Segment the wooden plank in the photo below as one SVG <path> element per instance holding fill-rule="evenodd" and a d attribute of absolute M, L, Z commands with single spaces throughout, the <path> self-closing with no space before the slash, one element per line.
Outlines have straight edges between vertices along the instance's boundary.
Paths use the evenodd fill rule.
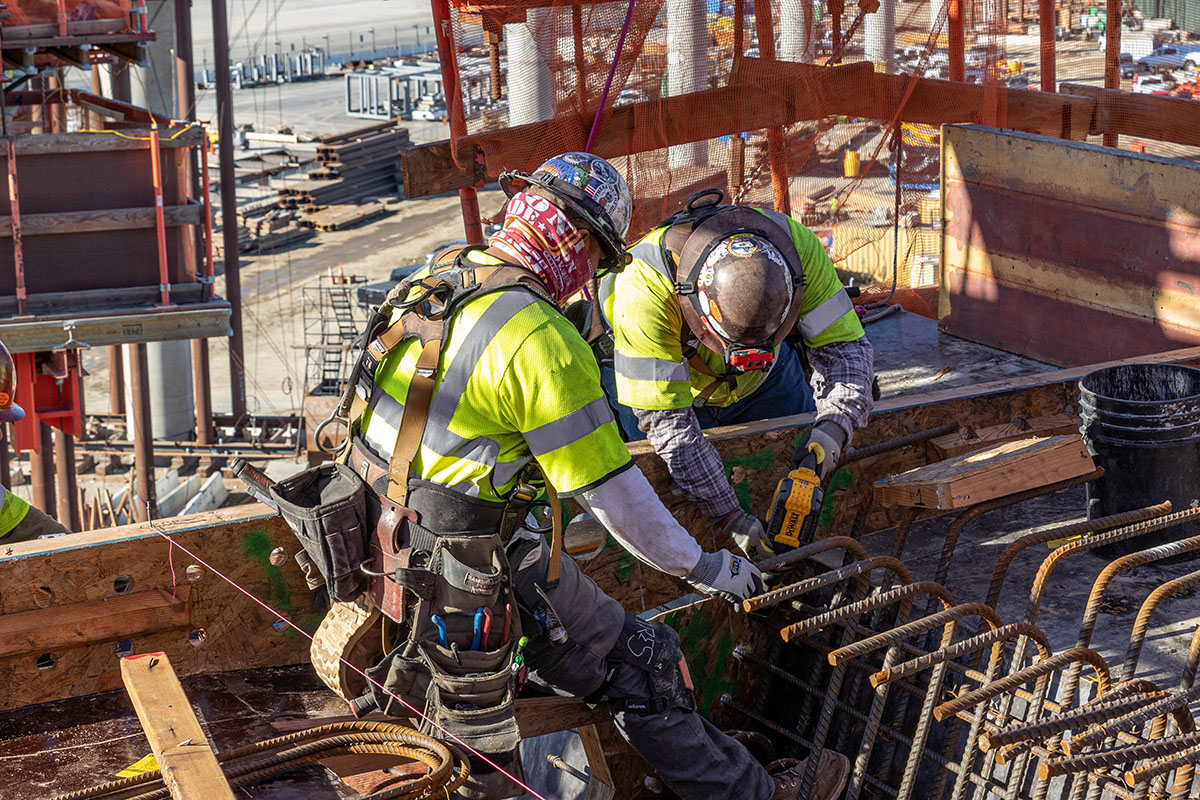
<path fill-rule="evenodd" d="M 868 72 L 853 90 L 825 92 L 826 85 L 813 81 L 811 65 L 745 58 L 737 75 L 743 83 L 754 86 L 759 95 L 781 98 L 799 110 L 808 106 L 804 99 L 815 91 L 820 92 L 817 105 L 821 115 L 841 115 L 872 118 L 889 124 L 892 120 L 937 125 L 954 122 L 984 122 L 1022 131 L 1080 139 L 1086 138 L 1095 100 L 1066 93 L 1043 93 L 924 78 Z"/>
<path fill-rule="evenodd" d="M 1060 414 L 1051 416 L 1028 419 L 1020 418 L 1010 422 L 973 431 L 966 429 L 930 440 L 929 444 L 941 458 L 953 457 L 999 443 L 1035 436 L 1065 435 L 1076 432 L 1079 426 L 1079 418 L 1073 414 Z"/>
<path fill-rule="evenodd" d="M 76 338 L 93 346 L 183 339 L 224 338 L 229 336 L 230 307 L 226 301 L 216 300 L 192 307 L 149 308 L 139 313 L 86 316 L 71 315 L 54 318 L 40 315 L 35 319 L 16 319 L 0 320 L 0 337 L 12 352 L 36 352 L 49 350 L 63 342 L 66 337 L 62 327 L 63 321 L 69 319 L 77 323 L 75 334 Z"/>
<path fill-rule="evenodd" d="M 1105 133 L 1157 140 L 1192 146 L 1200 146 L 1200 104 L 1193 100 L 1142 94 L 1071 83 L 1062 83 L 1059 91 L 1092 98 L 1097 102 L 1096 114 L 1091 124 L 1093 133 Z"/>
<path fill-rule="evenodd" d="M 608 158 L 839 114 L 891 121 L 898 113 L 901 121 L 930 123 L 995 121 L 1015 129 L 1083 139 L 1087 136 L 1096 102 L 1090 97 L 982 87 L 969 84 L 875 73 L 867 61 L 833 67 L 749 58 L 739 60 L 739 69 L 728 86 L 614 108 L 604 120 L 592 151 Z M 546 148 L 575 140 L 583 146 L 592 118 L 563 116 L 553 120 L 467 136 L 404 149 L 400 161 L 406 197 L 422 197 L 465 188 L 496 178 L 500 170 L 538 162 L 554 154 Z"/>
<path fill-rule="evenodd" d="M 1004 443 L 936 463 L 877 481 L 874 491 L 878 500 L 892 505 L 945 510 L 964 508 L 986 501 L 1092 473 L 1096 468 L 1080 435 L 1027 439 Z"/>
<path fill-rule="evenodd" d="M 805 75 L 807 94 L 766 103 L 742 84 L 616 107 L 604 118 L 591 152 L 609 158 L 820 117 L 833 112 L 820 106 L 819 100 L 858 91 L 873 69 L 869 63 L 862 62 L 830 68 L 799 64 L 797 74 Z M 443 141 L 406 149 L 401 152 L 401 168 L 406 196 L 413 198 L 464 188 L 496 177 L 501 169 L 515 167 L 519 162 L 534 163 L 554 154 L 546 147 L 565 147 L 564 142 L 577 141 L 579 149 L 584 145 L 592 120 L 591 115 L 558 117 L 553 120 L 462 137 L 455 142 Z M 648 129 L 661 135 L 646 136 Z"/>
<path fill-rule="evenodd" d="M 22 214 L 21 219 L 21 236 L 65 234 L 94 231 L 155 228 L 155 207 L 111 209 L 43 214 Z M 164 206 L 164 222 L 167 227 L 202 224 L 203 220 L 203 206 L 198 202 L 194 201 L 185 206 Z M 0 238 L 11 238 L 11 217 L 0 214 Z"/>
<path fill-rule="evenodd" d="M 0 616 L 0 657 L 29 653 L 37 653 L 99 642 L 113 642 L 137 636 L 186 627 L 190 625 L 187 600 L 190 585 L 180 586 L 175 598 L 170 592 L 160 589 L 22 612 Z"/>
<path fill-rule="evenodd" d="M 203 730 L 165 652 L 123 657 L 120 662 L 122 678 L 145 734 L 158 763 L 165 784 L 174 800 L 233 800 L 234 796 Z"/>
<path fill-rule="evenodd" d="M 945 126 L 942 145 L 943 254 L 939 300 L 940 328 L 957 336 L 1057 364 L 1075 365 L 1157 352 L 1200 341 L 1200 164 L 979 126 Z M 1079 336 L 1079 331 L 1104 330 L 1103 336 Z"/>
<path fill-rule="evenodd" d="M 578 731 L 588 762 L 589 770 L 594 779 L 610 787 L 613 787 L 613 779 L 596 724 L 579 726 Z"/>
<path fill-rule="evenodd" d="M 53 155 L 102 151 L 144 150 L 149 148 L 149 129 L 125 129 L 119 136 L 114 133 L 86 133 L 80 132 L 45 134 L 18 137 L 15 143 L 17 156 Z M 176 126 L 160 129 L 160 145 L 165 149 L 197 146 L 204 143 L 202 129 L 197 126 Z M 7 152 L 0 152 L 0 158 L 7 158 Z"/>

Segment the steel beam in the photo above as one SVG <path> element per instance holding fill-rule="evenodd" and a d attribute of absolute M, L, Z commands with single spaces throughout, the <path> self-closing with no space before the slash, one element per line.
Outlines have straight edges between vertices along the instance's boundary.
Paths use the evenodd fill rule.
<path fill-rule="evenodd" d="M 233 143 L 233 112 L 229 58 L 227 9 L 225 0 L 212 0 L 212 11 L 218 123 L 219 174 L 224 245 L 225 290 L 231 309 L 229 345 L 232 408 L 235 417 L 244 417 L 246 409 L 242 307 L 236 214 L 237 209 Z"/>
<path fill-rule="evenodd" d="M 135 519 L 145 523 L 157 515 L 157 501 L 155 491 L 152 424 L 150 404 L 150 393 L 146 344 L 130 344 L 130 379 L 132 384 L 134 460 L 134 467 L 137 486 L 136 500 L 133 511 Z"/>

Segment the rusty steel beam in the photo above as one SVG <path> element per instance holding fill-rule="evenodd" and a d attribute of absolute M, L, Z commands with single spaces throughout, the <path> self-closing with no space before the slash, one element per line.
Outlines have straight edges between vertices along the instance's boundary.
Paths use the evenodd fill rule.
<path fill-rule="evenodd" d="M 78 499 L 78 491 L 75 454 L 75 441 L 73 436 L 60 429 L 54 429 L 55 445 L 55 461 L 57 493 L 57 518 L 62 525 L 70 531 L 78 531 L 82 529 Z"/>

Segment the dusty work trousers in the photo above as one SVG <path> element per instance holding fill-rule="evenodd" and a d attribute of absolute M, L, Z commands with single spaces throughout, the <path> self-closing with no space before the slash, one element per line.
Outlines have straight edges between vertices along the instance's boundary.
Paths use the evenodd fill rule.
<path fill-rule="evenodd" d="M 726 736 L 695 711 L 674 707 L 658 713 L 646 714 L 615 710 L 612 718 L 624 738 L 648 762 L 670 789 L 686 800 L 770 800 L 774 784 L 763 768 L 743 746 Z M 580 571 L 574 560 L 563 553 L 561 577 L 557 587 L 547 592 L 552 606 L 568 634 L 568 642 L 555 646 L 543 635 L 537 623 L 522 613 L 523 627 L 530 640 L 526 651 L 530 682 L 562 696 L 586 697 L 597 690 L 605 678 L 608 655 L 620 637 L 627 612 Z M 545 576 L 550 552 L 538 536 L 520 530 L 508 548 L 516 596 L 525 610 L 536 606 L 535 576 Z M 605 696 L 610 699 L 648 700 L 655 692 L 650 673 L 625 661 L 618 668 Z"/>

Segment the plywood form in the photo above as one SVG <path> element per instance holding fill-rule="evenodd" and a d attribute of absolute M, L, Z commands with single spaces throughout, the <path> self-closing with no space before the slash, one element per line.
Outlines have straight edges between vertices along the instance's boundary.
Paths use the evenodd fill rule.
<path fill-rule="evenodd" d="M 187 619 L 185 626 L 139 633 L 135 623 L 124 633 L 111 626 L 103 641 L 0 657 L 0 682 L 6 687 L 0 707 L 6 709 L 121 687 L 117 644 L 126 640 L 134 653 L 167 651 L 180 675 L 235 669 L 301 663 L 307 658 L 308 640 L 293 631 L 273 629 L 274 618 L 203 567 L 195 581 L 188 580 L 192 559 L 143 524 L 76 534 L 67 537 L 12 544 L 0 551 L 5 589 L 0 595 L 0 609 L 5 615 L 41 610 L 41 605 L 69 609 L 73 604 L 110 602 L 121 597 L 119 578 L 127 576 L 129 593 L 170 592 L 177 583 L 185 588 Z M 314 630 L 321 617 L 311 609 L 312 595 L 292 557 L 298 546 L 292 533 L 264 505 L 250 505 L 155 524 L 260 599 L 279 609 L 304 629 Z M 270 564 L 271 549 L 282 546 L 286 557 L 280 567 Z M 53 665 L 38 667 L 39 656 L 48 656 Z"/>
<path fill-rule="evenodd" d="M 234 796 L 203 730 L 165 653 L 153 653 L 122 658 L 120 663 L 121 675 L 144 732 L 158 763 L 164 783 L 174 800 L 232 800 Z"/>
<path fill-rule="evenodd" d="M 1200 343 L 1200 164 L 971 125 L 943 127 L 942 175 L 944 231 L 939 316 L 941 328 L 955 335 L 1057 364 L 1074 365 L 1137 356 Z"/>
<path fill-rule="evenodd" d="M 890 505 L 947 510 L 964 508 L 993 499 L 1056 483 L 1092 473 L 1095 466 L 1081 437 L 1076 435 L 1026 439 L 999 444 L 882 479 L 876 483 L 875 492 L 879 501 Z"/>

